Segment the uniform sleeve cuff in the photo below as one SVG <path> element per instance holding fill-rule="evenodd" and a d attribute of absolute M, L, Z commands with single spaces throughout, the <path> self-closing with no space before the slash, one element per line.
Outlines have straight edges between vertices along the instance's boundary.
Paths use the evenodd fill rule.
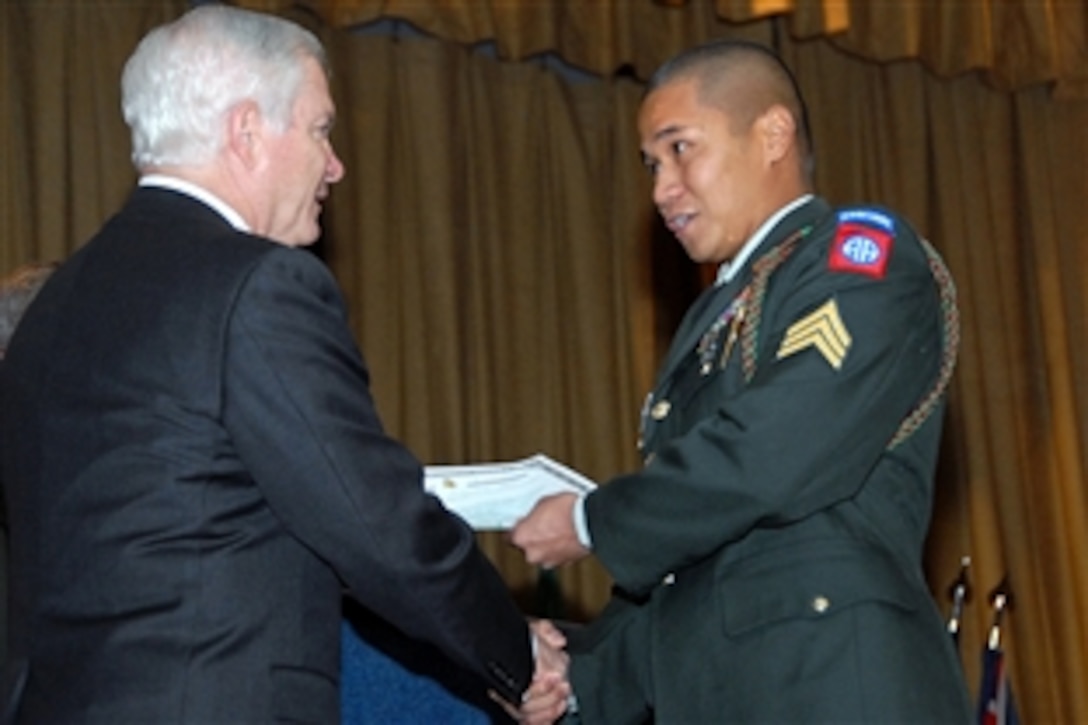
<path fill-rule="evenodd" d="M 580 496 L 575 503 L 573 510 L 573 522 L 576 534 L 580 544 L 588 550 L 592 550 L 592 543 L 586 518 L 585 507 L 586 496 Z"/>

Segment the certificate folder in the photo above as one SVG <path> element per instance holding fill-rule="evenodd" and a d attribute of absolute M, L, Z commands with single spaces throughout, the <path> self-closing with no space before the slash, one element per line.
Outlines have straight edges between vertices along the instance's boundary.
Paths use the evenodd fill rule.
<path fill-rule="evenodd" d="M 425 467 L 424 486 L 427 491 L 439 497 L 447 508 L 460 516 L 475 530 L 509 530 L 517 521 L 528 513 L 541 497 L 564 492 L 588 493 L 596 487 L 595 483 L 580 473 L 541 453 L 517 461 L 462 465 L 433 465 Z"/>

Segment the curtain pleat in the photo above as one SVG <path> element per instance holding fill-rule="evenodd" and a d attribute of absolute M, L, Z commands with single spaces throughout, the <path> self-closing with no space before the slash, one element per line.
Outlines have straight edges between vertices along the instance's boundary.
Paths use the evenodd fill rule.
<path fill-rule="evenodd" d="M 59 260 L 86 239 L 126 196 L 136 175 L 129 161 L 129 136 L 120 114 L 119 78 L 123 64 L 142 35 L 153 26 L 174 17 L 187 6 L 183 0 L 145 0 L 119 13 L 117 3 L 5 2 L 3 7 L 4 99 L 4 170 L 2 183 L 4 241 L 0 251 L 0 260 L 7 269 L 32 259 Z"/>
<path fill-rule="evenodd" d="M 673 51 L 705 37 L 748 37 L 776 45 L 796 72 L 810 105 L 820 191 L 837 203 L 876 201 L 902 210 L 944 254 L 957 281 L 964 329 L 960 363 L 953 381 L 926 565 L 934 595 L 943 608 L 963 556 L 970 556 L 973 591 L 961 636 L 961 656 L 973 690 L 991 614 L 986 594 L 1007 575 L 1015 601 L 1003 624 L 1013 687 L 1024 722 L 1074 722 L 1088 711 L 1088 507 L 1085 476 L 1088 466 L 1088 240 L 1082 218 L 1088 191 L 1088 115 L 1084 4 L 1064 2 L 890 3 L 830 2 L 514 2 L 510 0 L 325 2 L 282 10 L 312 20 L 331 50 L 338 118 L 334 141 L 348 168 L 328 203 L 321 252 L 340 281 L 386 427 L 428 463 L 513 459 L 541 450 L 601 480 L 639 465 L 634 447 L 639 406 L 678 318 L 701 280 L 654 217 L 634 124 L 645 74 Z M 2 141 L 0 273 L 30 260 L 60 258 L 79 246 L 122 201 L 134 179 L 118 105 L 120 68 L 144 30 L 180 12 L 187 3 L 19 0 L 0 4 Z M 607 598 L 608 575 L 592 561 L 558 571 L 569 616 L 592 617 Z M 499 535 L 484 534 L 480 540 L 523 602 L 530 602 L 537 575 Z M 392 14 L 439 37 L 381 36 L 358 25 Z M 560 73 L 545 49 L 599 75 Z M 746 7 L 776 14 L 733 26 Z"/>
<path fill-rule="evenodd" d="M 461 47 L 432 40 L 344 34 L 333 37 L 336 91 L 341 109 L 335 139 L 347 167 L 347 178 L 334 190 L 327 221 L 325 256 L 343 283 L 357 333 L 372 370 L 374 393 L 385 422 L 428 464 L 512 459 L 544 451 L 598 478 L 636 465 L 633 445 L 638 399 L 629 395 L 599 395 L 607 387 L 616 392 L 643 388 L 649 383 L 650 365 L 631 356 L 633 319 L 654 312 L 637 306 L 627 285 L 641 255 L 639 228 L 647 217 L 644 175 L 630 141 L 630 132 L 614 133 L 613 117 L 629 125 L 642 89 L 630 81 L 567 86 L 540 63 L 502 64 Z M 598 564 L 589 562 L 559 575 L 575 595 L 570 606 L 586 614 L 603 600 L 609 586 Z M 531 591 L 536 575 L 499 536 L 483 535 L 482 539 L 515 590 Z"/>
<path fill-rule="evenodd" d="M 798 39 L 825 36 L 844 49 L 876 62 L 914 58 L 945 78 L 976 70 L 998 89 L 1011 90 L 1039 83 L 1051 84 L 1059 98 L 1088 98 L 1088 6 L 1079 0 L 973 0 L 969 2 L 873 2 L 869 0 L 556 0 L 550 2 L 497 0 L 448 0 L 440 3 L 415 0 L 240 0 L 240 4 L 265 9 L 307 6 L 334 27 L 348 27 L 385 18 L 400 18 L 435 36 L 465 44 L 494 40 L 504 59 L 520 60 L 541 52 L 555 52 L 574 65 L 602 74 L 630 66 L 643 79 L 666 58 L 687 46 L 734 31 L 729 28 L 773 16 L 787 19 L 786 30 Z"/>

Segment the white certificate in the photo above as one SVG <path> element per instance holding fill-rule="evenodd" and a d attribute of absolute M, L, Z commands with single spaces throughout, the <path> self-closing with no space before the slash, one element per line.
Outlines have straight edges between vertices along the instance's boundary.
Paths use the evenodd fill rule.
<path fill-rule="evenodd" d="M 580 473 L 541 453 L 518 461 L 463 465 L 433 465 L 425 467 L 424 488 L 439 497 L 447 508 L 460 516 L 475 530 L 509 530 L 517 521 L 528 513 L 539 499 L 545 496 L 564 492 L 587 493 L 596 488 L 596 484 Z"/>

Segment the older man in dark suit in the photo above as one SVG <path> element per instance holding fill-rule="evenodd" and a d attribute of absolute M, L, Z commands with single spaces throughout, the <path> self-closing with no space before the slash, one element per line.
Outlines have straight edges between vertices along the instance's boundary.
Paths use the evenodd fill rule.
<path fill-rule="evenodd" d="M 338 682 L 342 592 L 355 599 L 412 637 L 430 642 L 506 701 L 519 703 L 534 679 L 531 631 L 466 526 L 422 490 L 420 462 L 383 430 L 369 392 L 367 370 L 345 322 L 345 308 L 334 279 L 314 255 L 297 248 L 317 240 L 322 202 L 345 171 L 328 140 L 334 117 L 322 48 L 310 33 L 284 19 L 206 4 L 147 35 L 125 67 L 122 100 L 141 183 L 123 209 L 53 275 L 23 320 L 0 376 L 0 466 L 12 524 L 12 641 L 3 690 L 9 717 L 21 722 L 336 722 L 339 716 Z M 563 657 L 539 642 L 536 672 L 563 669 Z"/>

